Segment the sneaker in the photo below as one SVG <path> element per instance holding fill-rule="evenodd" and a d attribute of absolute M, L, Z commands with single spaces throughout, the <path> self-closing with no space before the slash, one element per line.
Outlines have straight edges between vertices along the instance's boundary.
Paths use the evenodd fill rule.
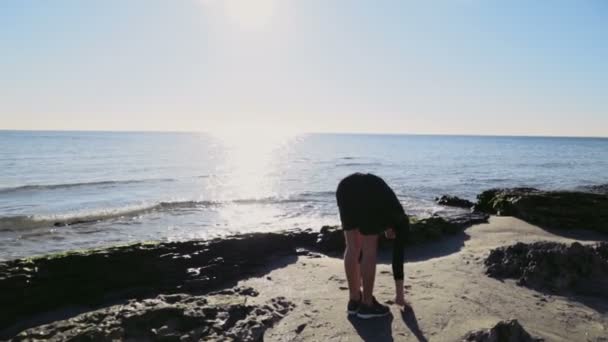
<path fill-rule="evenodd" d="M 357 317 L 363 319 L 367 319 L 386 316 L 390 313 L 390 308 L 381 304 L 373 297 L 373 305 L 369 306 L 362 303 L 359 305 L 359 309 L 357 313 Z"/>
<path fill-rule="evenodd" d="M 361 301 L 362 295 L 360 294 L 359 300 L 349 300 L 347 307 L 347 311 L 348 315 L 355 315 L 358 311 L 361 304 Z"/>
<path fill-rule="evenodd" d="M 353 315 L 357 314 L 358 311 L 361 303 L 359 302 L 361 301 L 349 300 L 347 307 L 347 311 L 348 315 Z"/>

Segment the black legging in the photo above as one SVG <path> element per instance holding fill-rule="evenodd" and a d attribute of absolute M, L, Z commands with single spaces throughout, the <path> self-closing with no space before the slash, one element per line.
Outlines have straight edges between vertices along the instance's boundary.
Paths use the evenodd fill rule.
<path fill-rule="evenodd" d="M 396 237 L 393 242 L 392 265 L 393 276 L 395 280 L 404 280 L 404 269 L 403 265 L 404 261 L 404 248 L 407 237 L 409 230 L 409 220 L 405 219 L 403 223 L 400 224 L 395 227 Z"/>

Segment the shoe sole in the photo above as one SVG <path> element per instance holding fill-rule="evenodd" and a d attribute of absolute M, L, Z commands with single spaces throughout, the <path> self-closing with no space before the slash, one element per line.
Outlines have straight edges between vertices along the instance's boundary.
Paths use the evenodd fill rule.
<path fill-rule="evenodd" d="M 357 317 L 363 319 L 368 319 L 375 318 L 384 317 L 390 314 L 390 312 L 385 312 L 387 313 L 377 314 L 363 314 L 357 313 Z"/>
<path fill-rule="evenodd" d="M 351 310 L 347 310 L 347 314 L 350 315 L 355 315 L 359 312 L 357 311 Z"/>

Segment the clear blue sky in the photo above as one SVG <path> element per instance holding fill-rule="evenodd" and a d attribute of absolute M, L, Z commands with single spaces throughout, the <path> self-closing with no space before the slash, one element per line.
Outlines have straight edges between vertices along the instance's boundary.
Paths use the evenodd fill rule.
<path fill-rule="evenodd" d="M 0 5 L 0 129 L 192 130 L 211 130 L 229 127 L 270 127 L 311 131 L 608 136 L 608 1 L 531 1 L 445 0 L 441 1 L 363 0 L 1 0 Z"/>

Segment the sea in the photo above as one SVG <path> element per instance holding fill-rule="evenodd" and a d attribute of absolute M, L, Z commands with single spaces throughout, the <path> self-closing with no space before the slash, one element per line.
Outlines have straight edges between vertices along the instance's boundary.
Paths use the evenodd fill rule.
<path fill-rule="evenodd" d="M 383 177 L 396 192 L 408 214 L 419 217 L 452 213 L 456 210 L 437 205 L 433 200 L 444 193 L 472 200 L 482 191 L 490 188 L 524 186 L 545 189 L 572 189 L 608 183 L 608 139 L 596 138 L 522 137 L 352 134 L 306 134 L 292 135 L 263 132 L 204 133 L 0 131 L 0 260 L 144 241 L 173 241 L 210 238 L 248 232 L 264 232 L 298 228 L 318 229 L 322 226 L 340 224 L 334 193 L 338 183 L 344 177 L 355 172 L 373 173 Z"/>

